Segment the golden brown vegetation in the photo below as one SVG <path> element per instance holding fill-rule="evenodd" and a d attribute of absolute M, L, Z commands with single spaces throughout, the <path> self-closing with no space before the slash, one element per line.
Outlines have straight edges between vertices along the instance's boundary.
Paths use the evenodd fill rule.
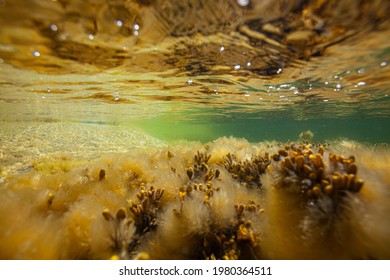
<path fill-rule="evenodd" d="M 390 226 L 387 216 L 390 206 L 390 178 L 387 172 L 390 166 L 390 151 L 385 147 L 369 147 L 349 142 L 340 142 L 329 145 L 259 143 L 251 144 L 243 140 L 221 138 L 204 146 L 198 143 L 179 143 L 166 148 L 139 149 L 129 154 L 107 155 L 93 162 L 67 159 L 48 162 L 50 168 L 45 168 L 45 161 L 34 163 L 33 170 L 23 174 L 9 176 L 0 186 L 0 258 L 6 259 L 298 259 L 385 259 L 390 257 Z"/>

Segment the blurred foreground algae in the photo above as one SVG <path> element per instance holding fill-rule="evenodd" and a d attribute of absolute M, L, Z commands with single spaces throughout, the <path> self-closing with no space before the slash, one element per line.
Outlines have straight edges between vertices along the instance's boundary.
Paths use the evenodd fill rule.
<path fill-rule="evenodd" d="M 390 259 L 390 224 L 387 218 L 390 208 L 390 149 L 385 146 L 369 146 L 346 140 L 323 144 L 265 142 L 253 143 L 234 138 L 220 138 L 205 145 L 197 142 L 178 142 L 165 147 L 138 148 L 128 153 L 110 154 L 85 162 L 64 157 L 56 161 L 41 162 L 32 170 L 10 176 L 0 185 L 0 254 L 3 259 L 234 259 Z"/>

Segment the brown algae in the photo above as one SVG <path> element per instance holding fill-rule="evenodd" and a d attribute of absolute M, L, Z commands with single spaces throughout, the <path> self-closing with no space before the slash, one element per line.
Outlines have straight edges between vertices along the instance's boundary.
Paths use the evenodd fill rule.
<path fill-rule="evenodd" d="M 5 259 L 373 259 L 385 259 L 390 257 L 390 224 L 387 218 L 390 203 L 389 174 L 390 150 L 386 147 L 370 147 L 346 141 L 336 142 L 329 145 L 260 143 L 254 144 L 232 138 L 221 138 L 204 146 L 198 143 L 179 143 L 163 148 L 138 149 L 128 154 L 110 154 L 88 163 L 76 159 L 64 158 L 68 163 L 66 168 L 54 168 L 54 161 L 48 162 L 50 169 L 44 168 L 43 163 L 22 174 L 9 175 L 0 186 L 0 258 Z M 57 166 L 64 166 L 60 158 Z"/>

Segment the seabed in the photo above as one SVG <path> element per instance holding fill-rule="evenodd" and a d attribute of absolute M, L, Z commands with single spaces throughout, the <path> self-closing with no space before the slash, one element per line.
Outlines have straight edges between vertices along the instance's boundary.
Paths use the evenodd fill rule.
<path fill-rule="evenodd" d="M 390 150 L 386 145 L 370 146 L 344 140 L 323 144 L 266 142 L 250 143 L 244 139 L 222 137 L 206 144 L 182 141 L 161 147 L 144 147 L 125 153 L 111 153 L 88 161 L 65 155 L 34 160 L 29 168 L 20 174 L 7 174 L 0 186 L 0 218 L 0 258 L 5 259 L 386 259 L 390 257 L 390 223 L 387 217 L 390 209 Z"/>

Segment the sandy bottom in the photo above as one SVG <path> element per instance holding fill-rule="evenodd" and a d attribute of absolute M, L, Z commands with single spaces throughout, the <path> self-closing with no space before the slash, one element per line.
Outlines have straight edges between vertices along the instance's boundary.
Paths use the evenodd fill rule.
<path fill-rule="evenodd" d="M 68 135 L 67 141 L 52 139 L 46 142 L 48 132 L 55 135 L 48 124 L 18 130 L 18 133 L 2 133 L 2 142 L 11 140 L 13 145 L 3 142 L 2 159 L 2 181 L 0 185 L 0 259 L 268 259 L 390 259 L 390 223 L 388 217 L 390 209 L 390 148 L 382 146 L 369 146 L 349 141 L 341 141 L 320 145 L 266 142 L 250 143 L 243 139 L 221 138 L 205 145 L 195 142 L 179 142 L 168 144 L 131 132 L 104 130 L 99 125 L 87 124 L 89 129 Z M 103 135 L 109 133 L 111 139 L 124 142 L 122 146 L 96 140 L 96 146 L 91 145 L 93 126 Z M 72 124 L 63 124 L 62 136 Z M 45 144 L 36 149 L 34 145 L 38 140 Z M 11 145 L 16 149 L 11 153 L 7 152 Z M 82 146 L 88 138 L 88 148 Z M 31 136 L 31 143 L 25 140 Z"/>
<path fill-rule="evenodd" d="M 98 157 L 106 153 L 124 153 L 136 148 L 147 146 L 160 147 L 166 145 L 161 141 L 152 137 L 137 129 L 128 127 L 95 123 L 57 122 L 10 122 L 4 121 L 0 123 L 1 127 L 0 140 L 0 183 L 11 174 L 25 172 L 31 169 L 33 160 L 43 160 L 47 157 L 49 161 L 54 158 L 68 156 L 88 160 Z"/>

